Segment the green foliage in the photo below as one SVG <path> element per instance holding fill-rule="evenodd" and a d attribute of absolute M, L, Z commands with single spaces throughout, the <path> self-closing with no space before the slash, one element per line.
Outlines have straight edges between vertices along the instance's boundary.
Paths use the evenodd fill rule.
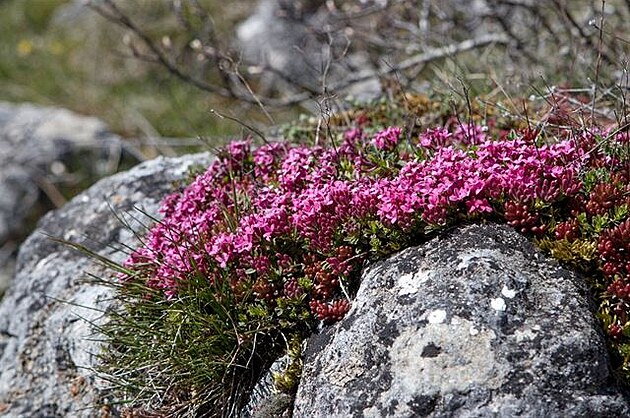
<path fill-rule="evenodd" d="M 71 21 L 55 22 L 53 16 L 68 0 L 2 0 L 0 7 L 0 99 L 14 102 L 27 102 L 64 107 L 82 114 L 95 115 L 106 122 L 113 131 L 122 135 L 138 138 L 153 136 L 193 138 L 199 136 L 212 138 L 213 145 L 221 145 L 223 136 L 239 134 L 241 127 L 218 119 L 209 114 L 209 108 L 237 108 L 231 102 L 213 97 L 173 78 L 157 66 L 131 59 L 123 43 L 124 32 L 87 9 Z M 141 24 L 151 27 L 148 31 L 173 37 L 184 36 L 176 25 L 166 2 L 159 1 L 121 2 L 136 18 L 142 16 Z M 211 0 L 200 3 L 226 17 L 220 24 L 225 25 L 233 24 L 239 17 L 238 13 L 224 11 L 232 5 Z M 189 152 L 199 149 L 199 146 L 180 146 L 173 144 L 177 152 Z M 243 112 L 242 118 L 255 119 L 257 112 Z M 148 145 L 144 151 L 151 155 L 157 151 Z"/>
<path fill-rule="evenodd" d="M 280 391 L 286 393 L 295 393 L 301 377 L 303 363 L 302 360 L 302 350 L 303 340 L 300 336 L 295 336 L 290 339 L 287 351 L 287 354 L 289 358 L 289 364 L 282 372 L 274 373 L 273 376 L 274 386 Z"/>
<path fill-rule="evenodd" d="M 283 352 L 283 342 L 262 337 L 266 328 L 279 325 L 270 322 L 269 308 L 265 305 L 245 305 L 238 303 L 227 282 L 209 288 L 202 275 L 191 281 L 175 299 L 164 300 L 163 295 L 146 285 L 146 280 L 136 277 L 119 286 L 117 297 L 121 303 L 121 310 L 110 313 L 110 320 L 101 330 L 110 343 L 109 349 L 102 353 L 103 365 L 124 364 L 124 369 L 103 366 L 102 375 L 116 386 L 125 388 L 129 398 L 122 399 L 123 404 L 137 405 L 142 404 L 147 411 L 165 412 L 165 404 L 178 409 L 171 412 L 179 416 L 194 416 L 201 411 L 214 409 L 215 405 L 240 404 L 254 383 L 255 370 L 250 381 L 233 376 L 234 369 L 269 366 L 268 359 Z M 247 347 L 264 347 L 262 359 L 259 352 Z M 223 410 L 220 416 L 231 416 L 233 411 Z M 152 391 L 144 391 L 149 386 Z"/>
<path fill-rule="evenodd" d="M 583 180 L 584 190 L 586 193 L 590 193 L 595 185 L 602 183 L 606 183 L 610 182 L 610 172 L 604 167 L 599 167 L 590 170 L 583 174 Z"/>
<path fill-rule="evenodd" d="M 570 241 L 563 239 L 544 238 L 535 241 L 539 248 L 549 253 L 556 259 L 567 264 L 584 271 L 592 267 L 592 263 L 597 260 L 597 256 L 596 252 L 597 246 L 595 241 L 591 239 L 578 239 L 574 241 Z"/>
<path fill-rule="evenodd" d="M 346 240 L 350 243 L 357 242 L 367 243 L 367 245 L 360 246 L 369 248 L 372 258 L 381 258 L 385 256 L 409 246 L 409 236 L 406 234 L 402 234 L 399 230 L 387 227 L 381 222 L 377 220 L 371 220 L 367 222 L 367 228 L 361 228 L 364 233 L 355 239 L 351 238 Z"/>

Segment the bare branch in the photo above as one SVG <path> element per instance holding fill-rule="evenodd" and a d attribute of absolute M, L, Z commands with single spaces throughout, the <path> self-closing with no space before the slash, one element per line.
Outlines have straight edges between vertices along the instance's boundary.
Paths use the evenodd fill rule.
<path fill-rule="evenodd" d="M 246 89 L 250 95 L 246 95 L 238 92 L 230 84 L 227 88 L 207 83 L 186 73 L 174 63 L 169 58 L 162 50 L 154 40 L 148 35 L 128 16 L 122 11 L 118 7 L 113 0 L 102 0 L 97 3 L 90 3 L 87 5 L 109 21 L 129 30 L 143 42 L 146 46 L 154 55 L 154 57 L 140 53 L 137 49 L 133 51 L 135 56 L 143 60 L 156 62 L 168 70 L 169 73 L 183 81 L 192 85 L 200 89 L 223 97 L 234 98 L 244 102 L 261 106 L 282 107 L 297 104 L 313 97 L 310 92 L 292 95 L 291 97 L 278 99 L 257 97 L 251 90 L 246 87 Z M 239 73 L 234 73 L 238 79 L 242 81 L 242 77 Z M 229 84 L 230 77 L 225 77 L 224 80 Z M 220 72 L 224 73 L 223 69 Z"/>
<path fill-rule="evenodd" d="M 398 72 L 422 65 L 435 60 L 451 56 L 477 48 L 483 47 L 492 44 L 505 44 L 510 41 L 504 34 L 489 34 L 481 37 L 460 42 L 460 43 L 448 45 L 441 48 L 431 49 L 402 61 L 395 65 L 391 65 L 381 71 L 364 74 L 360 74 L 348 78 L 340 83 L 331 86 L 331 90 L 341 90 L 355 83 Z"/>
<path fill-rule="evenodd" d="M 558 11 L 560 11 L 573 28 L 576 30 L 587 46 L 593 50 L 597 50 L 598 49 L 591 38 L 578 23 L 566 7 L 558 0 L 553 0 L 553 2 L 556 7 Z M 608 64 L 614 64 L 615 60 L 611 58 L 607 53 L 601 52 L 601 58 Z"/>
<path fill-rule="evenodd" d="M 156 61 L 169 71 L 173 75 L 185 82 L 189 83 L 202 90 L 217 94 L 225 97 L 229 97 L 233 96 L 229 90 L 203 82 L 181 71 L 163 52 L 152 39 L 131 20 L 126 14 L 122 12 L 112 0 L 102 0 L 97 3 L 88 3 L 90 7 L 106 19 L 131 31 L 144 43 L 155 56 Z"/>

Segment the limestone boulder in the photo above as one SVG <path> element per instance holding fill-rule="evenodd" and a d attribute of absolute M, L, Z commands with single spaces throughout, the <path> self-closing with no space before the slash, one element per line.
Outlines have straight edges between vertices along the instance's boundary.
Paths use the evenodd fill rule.
<path fill-rule="evenodd" d="M 588 292 L 581 279 L 536 251 L 530 242 L 507 227 L 488 225 L 457 228 L 418 247 L 408 249 L 368 268 L 350 312 L 342 321 L 310 339 L 306 352 L 304 368 L 294 407 L 294 417 L 477 417 L 500 416 L 547 417 L 630 416 L 630 404 L 626 393 L 613 384 L 609 357 L 600 326 L 594 315 Z"/>
<path fill-rule="evenodd" d="M 68 196 L 76 194 L 101 178 L 112 174 L 124 167 L 130 167 L 143 158 L 116 135 L 111 133 L 103 122 L 95 118 L 82 116 L 65 109 L 24 104 L 15 104 L 0 102 L 0 294 L 8 285 L 13 275 L 17 247 L 32 229 L 37 219 L 50 209 L 63 205 Z"/>
<path fill-rule="evenodd" d="M 207 153 L 174 159 L 160 158 L 146 162 L 128 171 L 103 179 L 58 210 L 51 212 L 41 219 L 37 229 L 20 247 L 15 279 L 0 304 L 0 417 L 99 417 L 114 412 L 106 408 L 100 410 L 98 404 L 104 400 L 106 384 L 97 380 L 93 371 L 98 362 L 97 355 L 101 347 L 92 325 L 101 323 L 104 311 L 112 307 L 111 288 L 90 283 L 88 273 L 103 278 L 111 278 L 113 274 L 84 254 L 51 240 L 48 235 L 83 245 L 101 255 L 120 263 L 127 257 L 123 247 L 140 245 L 133 231 L 140 232 L 152 221 L 147 216 L 156 216 L 160 200 L 173 190 L 173 182 L 183 179 L 192 165 L 207 165 L 210 159 Z"/>

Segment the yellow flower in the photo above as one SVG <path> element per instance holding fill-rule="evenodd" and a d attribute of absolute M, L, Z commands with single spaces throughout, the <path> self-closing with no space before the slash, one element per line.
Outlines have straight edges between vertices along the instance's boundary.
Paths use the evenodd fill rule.
<path fill-rule="evenodd" d="M 17 48 L 17 52 L 20 57 L 25 57 L 31 54 L 33 50 L 33 42 L 27 39 L 22 39 L 18 44 L 16 50 Z"/>

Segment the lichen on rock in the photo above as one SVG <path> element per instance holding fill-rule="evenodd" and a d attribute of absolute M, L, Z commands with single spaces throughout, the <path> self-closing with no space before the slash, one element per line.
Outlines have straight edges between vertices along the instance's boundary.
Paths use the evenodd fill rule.
<path fill-rule="evenodd" d="M 457 228 L 418 247 L 410 248 L 373 265 L 364 272 L 357 296 L 346 318 L 311 339 L 308 344 L 303 376 L 295 402 L 294 417 L 318 417 L 515 416 L 624 416 L 630 412 L 627 394 L 612 383 L 610 362 L 601 330 L 582 280 L 535 250 L 530 242 L 507 227 L 494 225 L 470 225 Z M 410 290 L 409 276 L 422 278 L 422 285 Z M 492 302 L 500 298 L 506 306 L 497 310 Z"/>

